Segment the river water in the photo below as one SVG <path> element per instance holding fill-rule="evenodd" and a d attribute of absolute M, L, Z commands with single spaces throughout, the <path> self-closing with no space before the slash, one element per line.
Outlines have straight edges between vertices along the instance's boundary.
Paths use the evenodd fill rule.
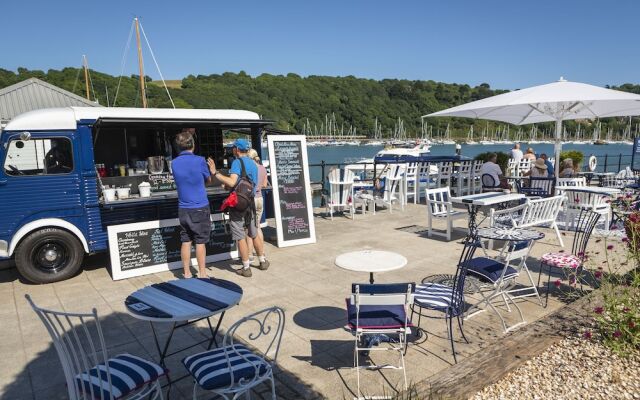
<path fill-rule="evenodd" d="M 563 145 L 562 150 L 576 150 L 585 154 L 583 163 L 587 161 L 590 155 L 595 155 L 598 159 L 597 171 L 604 171 L 605 154 L 607 157 L 607 171 L 618 172 L 618 166 L 619 156 L 622 155 L 621 164 L 622 169 L 631 163 L 632 146 L 625 144 L 613 144 L 601 145 L 568 143 Z M 311 165 L 323 162 L 333 164 L 352 162 L 356 159 L 373 158 L 377 152 L 381 150 L 382 146 L 321 146 L 308 148 L 309 161 Z M 470 145 L 462 144 L 462 155 L 473 157 L 480 153 L 491 151 L 495 152 L 499 151 L 509 153 L 513 145 L 509 144 L 481 145 Z M 529 145 L 522 143 L 521 148 L 524 152 L 528 147 L 532 147 L 536 154 L 546 153 L 552 156 L 553 152 L 553 144 L 546 143 Z M 430 150 L 431 155 L 455 155 L 455 145 L 433 145 Z M 312 181 L 319 181 L 321 176 L 321 170 L 317 167 L 311 167 L 310 175 Z"/>

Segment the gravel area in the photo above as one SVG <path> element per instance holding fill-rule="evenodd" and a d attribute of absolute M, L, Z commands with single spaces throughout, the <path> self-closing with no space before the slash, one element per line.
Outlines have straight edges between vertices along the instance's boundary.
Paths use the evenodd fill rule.
<path fill-rule="evenodd" d="M 640 354 L 627 358 L 619 357 L 598 342 L 573 337 L 566 339 L 551 347 L 540 355 L 530 360 L 498 382 L 485 388 L 470 399 L 476 400 L 491 399 L 634 399 L 640 399 Z"/>

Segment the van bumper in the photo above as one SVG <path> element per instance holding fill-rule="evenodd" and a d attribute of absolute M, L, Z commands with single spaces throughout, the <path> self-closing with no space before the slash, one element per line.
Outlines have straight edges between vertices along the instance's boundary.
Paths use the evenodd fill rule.
<path fill-rule="evenodd" d="M 0 240 L 0 259 L 5 258 L 9 258 L 8 249 L 8 242 L 3 240 Z"/>

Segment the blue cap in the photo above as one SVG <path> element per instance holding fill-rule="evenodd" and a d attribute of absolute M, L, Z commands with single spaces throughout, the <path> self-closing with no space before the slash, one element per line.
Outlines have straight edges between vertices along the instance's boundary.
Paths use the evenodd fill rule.
<path fill-rule="evenodd" d="M 248 151 L 251 147 L 249 141 L 245 139 L 239 138 L 234 141 L 233 146 L 234 147 L 238 148 L 238 150 L 243 151 Z"/>

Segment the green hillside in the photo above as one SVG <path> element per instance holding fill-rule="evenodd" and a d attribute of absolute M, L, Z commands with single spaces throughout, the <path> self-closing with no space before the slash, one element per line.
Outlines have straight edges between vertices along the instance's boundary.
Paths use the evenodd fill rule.
<path fill-rule="evenodd" d="M 340 77 L 316 76 L 301 77 L 295 74 L 279 75 L 263 74 L 256 77 L 240 72 L 196 76 L 190 75 L 181 80 L 169 80 L 167 84 L 176 106 L 182 108 L 224 108 L 245 109 L 257 112 L 264 118 L 275 120 L 277 128 L 301 131 L 308 118 L 311 126 L 320 127 L 327 115 L 335 114 L 337 125 L 354 126 L 362 135 L 373 132 L 375 118 L 381 123 L 385 134 L 392 130 L 398 118 L 402 118 L 409 135 L 413 135 L 420 130 L 420 115 L 505 92 L 490 88 L 488 83 L 473 87 L 466 84 L 453 84 L 430 81 L 418 81 L 391 79 L 379 80 L 357 78 L 352 76 Z M 141 106 L 138 76 L 117 77 L 91 70 L 91 77 L 94 94 L 100 104 L 114 106 Z M 0 69 L 0 88 L 10 85 L 31 77 L 35 77 L 84 96 L 83 74 L 76 68 L 43 71 L 20 68 L 16 72 Z M 147 77 L 147 94 L 149 107 L 172 107 L 162 84 Z M 435 133 L 450 124 L 454 136 L 465 135 L 473 121 L 465 119 L 436 118 L 428 120 Z M 625 84 L 617 89 L 640 93 L 640 85 Z M 607 121 L 610 127 L 621 130 L 625 123 L 623 119 Z M 474 131 L 478 133 L 487 126 L 485 121 L 475 121 Z M 571 130 L 576 122 L 569 122 L 567 128 Z M 488 128 L 492 129 L 496 125 L 490 123 Z"/>

